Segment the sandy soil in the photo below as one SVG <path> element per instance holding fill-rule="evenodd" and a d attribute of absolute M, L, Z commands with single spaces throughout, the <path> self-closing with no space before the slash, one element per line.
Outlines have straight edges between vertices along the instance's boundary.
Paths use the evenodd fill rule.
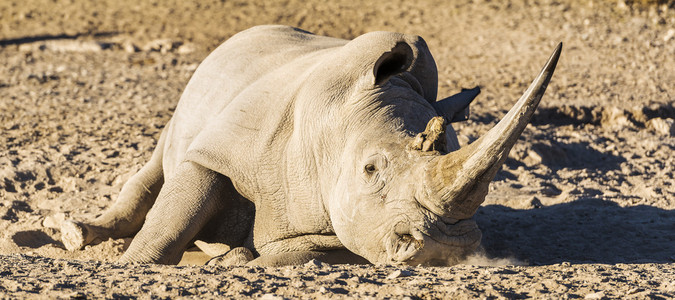
<path fill-rule="evenodd" d="M 269 299 L 305 297 L 446 298 L 450 297 L 545 298 L 675 298 L 675 125 L 675 2 L 639 4 L 611 1 L 391 1 L 381 4 L 356 4 L 351 1 L 273 1 L 262 4 L 243 1 L 90 1 L 0 0 L 0 295 L 8 298 L 43 297 L 81 298 L 86 297 L 261 297 Z M 493 183 L 488 199 L 475 216 L 484 233 L 482 249 L 462 265 L 444 268 L 382 266 L 334 266 L 318 263 L 282 268 L 127 265 L 114 264 L 129 240 L 108 240 L 72 253 L 64 250 L 57 227 L 64 218 L 92 218 L 113 203 L 122 184 L 144 164 L 193 71 L 210 50 L 236 32 L 258 24 L 290 24 L 319 34 L 350 38 L 375 29 L 419 34 L 426 39 L 439 66 L 439 97 L 450 95 L 463 87 L 482 86 L 483 92 L 473 107 L 471 119 L 457 128 L 462 143 L 471 142 L 492 127 L 517 99 L 559 41 L 564 42 L 563 55 L 539 111 Z M 195 251 L 186 254 L 183 265 L 203 262 L 203 255 Z"/>

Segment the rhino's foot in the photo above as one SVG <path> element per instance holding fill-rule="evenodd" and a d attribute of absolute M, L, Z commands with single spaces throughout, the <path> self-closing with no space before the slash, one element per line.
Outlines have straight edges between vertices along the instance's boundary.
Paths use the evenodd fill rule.
<path fill-rule="evenodd" d="M 62 223 L 61 228 L 61 239 L 63 243 L 67 250 L 72 251 L 79 250 L 93 240 L 92 235 L 85 224 L 72 220 L 67 220 Z"/>
<path fill-rule="evenodd" d="M 239 266 L 244 265 L 250 261 L 254 259 L 252 252 L 248 249 L 244 247 L 237 247 L 222 255 L 214 257 L 205 264 L 209 265 L 230 266 Z"/>

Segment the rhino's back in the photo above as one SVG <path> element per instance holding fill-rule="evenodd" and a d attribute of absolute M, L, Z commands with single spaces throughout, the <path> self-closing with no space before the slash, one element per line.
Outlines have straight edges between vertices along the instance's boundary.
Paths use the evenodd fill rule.
<path fill-rule="evenodd" d="M 216 49 L 202 62 L 193 75 L 181 97 L 171 121 L 167 127 L 167 142 L 163 148 L 164 155 L 163 162 L 165 176 L 170 177 L 177 164 L 183 161 L 186 151 L 195 137 L 206 125 L 229 105 L 244 90 L 269 73 L 301 57 L 320 50 L 342 46 L 349 41 L 315 35 L 292 27 L 276 25 L 255 26 L 233 36 Z M 288 73 L 289 80 L 295 75 Z"/>

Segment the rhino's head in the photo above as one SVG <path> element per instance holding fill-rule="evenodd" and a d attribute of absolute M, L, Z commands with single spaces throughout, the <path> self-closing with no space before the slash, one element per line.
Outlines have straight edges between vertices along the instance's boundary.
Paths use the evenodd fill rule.
<path fill-rule="evenodd" d="M 486 196 L 489 185 L 534 112 L 552 75 L 560 53 L 559 45 L 540 74 L 503 120 L 481 138 L 459 150 L 455 133 L 445 121 L 463 110 L 469 103 L 435 103 L 437 78 L 435 64 L 421 38 L 380 33 L 360 36 L 344 46 L 347 59 L 335 58 L 335 63 L 322 66 L 321 74 L 329 73 L 331 78 L 313 86 L 312 90 L 332 96 L 328 104 L 310 105 L 314 115 L 304 112 L 305 118 L 313 119 L 317 135 L 314 141 L 315 153 L 328 153 L 315 158 L 322 199 L 334 231 L 345 247 L 374 263 L 450 264 L 463 254 L 473 250 L 480 244 L 481 233 L 472 217 Z M 472 91 L 471 99 L 477 95 L 477 91 Z M 465 101 L 451 98 L 445 101 Z"/>

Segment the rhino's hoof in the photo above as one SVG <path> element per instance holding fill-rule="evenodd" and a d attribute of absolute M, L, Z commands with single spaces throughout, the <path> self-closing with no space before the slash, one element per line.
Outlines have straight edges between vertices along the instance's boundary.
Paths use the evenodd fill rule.
<path fill-rule="evenodd" d="M 223 255 L 214 257 L 207 262 L 206 264 L 211 266 L 215 265 L 222 266 L 240 266 L 244 265 L 250 261 L 254 259 L 252 252 L 248 249 L 244 247 L 238 247 L 231 250 Z"/>
<path fill-rule="evenodd" d="M 63 243 L 67 250 L 72 251 L 79 250 L 85 246 L 85 238 L 87 233 L 84 225 L 78 222 L 71 220 L 67 220 L 62 223 L 61 228 L 61 232 L 62 236 L 61 239 Z"/>

